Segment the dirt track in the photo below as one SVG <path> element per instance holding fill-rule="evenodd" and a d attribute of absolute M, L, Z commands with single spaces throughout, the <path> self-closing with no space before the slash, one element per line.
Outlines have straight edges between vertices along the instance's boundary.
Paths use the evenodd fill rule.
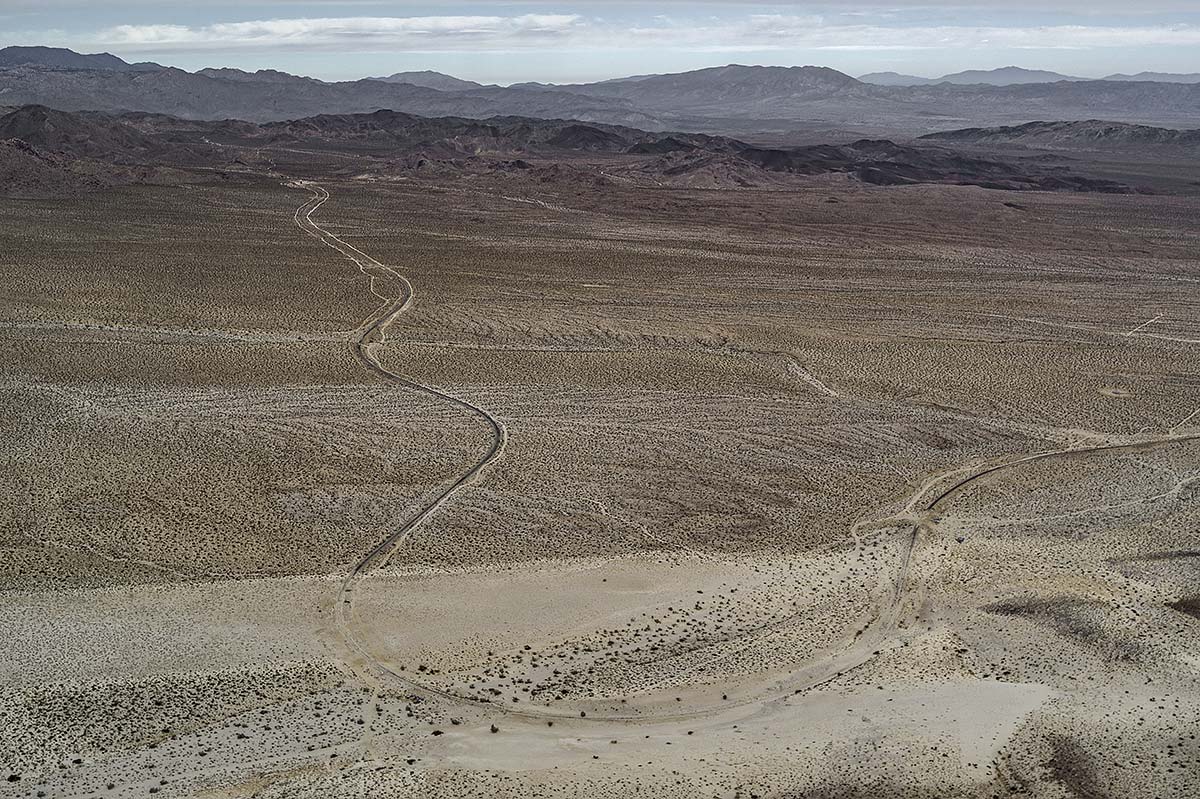
<path fill-rule="evenodd" d="M 351 337 L 353 351 L 359 362 L 386 381 L 450 402 L 486 421 L 491 430 L 491 446 L 462 476 L 411 512 L 408 519 L 354 564 L 341 584 L 336 603 L 339 627 L 348 645 L 369 663 L 371 669 L 419 694 L 424 693 L 454 702 L 478 705 L 479 700 L 432 686 L 391 668 L 372 653 L 369 644 L 353 632 L 353 583 L 388 560 L 389 554 L 460 489 L 476 481 L 487 466 L 502 456 L 508 430 L 487 410 L 442 390 L 410 379 L 384 366 L 375 353 L 387 343 L 388 330 L 413 305 L 415 290 L 406 277 L 321 227 L 311 216 L 332 197 L 326 189 L 308 181 L 297 181 L 287 184 L 310 191 L 314 196 L 295 211 L 296 225 L 351 261 L 370 279 L 370 291 L 384 303 L 361 324 Z M 1073 457 L 1106 452 L 1143 452 L 1200 438 L 1198 434 L 1054 450 L 969 469 L 955 469 L 928 478 L 904 506 L 916 512 L 917 519 L 904 545 L 894 580 L 895 591 L 889 603 L 881 603 L 878 624 L 870 623 L 871 635 L 853 642 L 847 650 L 828 654 L 814 661 L 799 680 L 788 680 L 774 695 L 780 697 L 816 688 L 859 667 L 877 655 L 879 647 L 894 645 L 918 608 L 905 609 L 914 550 L 919 546 L 922 532 L 934 533 L 938 504 L 981 479 L 1026 465 L 1060 457 Z M 669 721 L 699 718 L 772 698 L 760 696 L 734 702 L 666 714 L 591 714 L 587 723 Z M 516 708 L 497 702 L 490 708 L 505 715 L 535 719 L 575 717 L 570 708 Z M 823 394 L 835 399 L 840 395 L 803 370 L 793 358 L 788 367 Z M 377 292 L 376 280 L 397 280 L 404 289 L 398 297 L 388 297 Z M 950 476 L 967 472 L 927 501 L 922 499 Z M 881 521 L 904 522 L 905 514 Z M 787 623 L 786 619 L 770 625 L 775 628 Z"/>

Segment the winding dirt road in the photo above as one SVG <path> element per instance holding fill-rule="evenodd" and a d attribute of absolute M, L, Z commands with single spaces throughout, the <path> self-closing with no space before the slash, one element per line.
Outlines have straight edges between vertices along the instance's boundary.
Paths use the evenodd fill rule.
<path fill-rule="evenodd" d="M 414 511 L 408 519 L 385 537 L 354 564 L 340 584 L 335 609 L 339 629 L 346 643 L 377 670 L 387 673 L 414 689 L 443 695 L 448 698 L 463 699 L 453 694 L 441 692 L 401 675 L 377 660 L 352 632 L 353 588 L 355 581 L 386 561 L 389 555 L 405 541 L 411 532 L 447 502 L 453 495 L 479 478 L 483 471 L 502 456 L 507 439 L 507 430 L 499 420 L 485 409 L 442 389 L 415 381 L 389 369 L 380 362 L 376 352 L 386 342 L 388 329 L 414 302 L 415 290 L 406 277 L 333 234 L 313 220 L 313 213 L 331 198 L 329 192 L 321 186 L 307 181 L 292 181 L 287 185 L 311 192 L 312 197 L 295 211 L 294 220 L 298 227 L 353 262 L 371 280 L 371 291 L 384 302 L 364 320 L 350 336 L 352 352 L 362 365 L 386 381 L 456 406 L 484 422 L 490 433 L 487 448 L 468 469 Z M 376 289 L 376 281 L 382 279 L 397 281 L 403 288 L 402 295 L 395 297 L 382 296 Z"/>
<path fill-rule="evenodd" d="M 294 212 L 295 225 L 354 263 L 370 281 L 371 292 L 383 302 L 349 337 L 356 360 L 383 380 L 453 405 L 483 421 L 491 433 L 486 450 L 460 476 L 429 499 L 355 563 L 340 583 L 335 610 L 338 628 L 345 643 L 375 671 L 396 681 L 418 695 L 433 695 L 457 704 L 484 706 L 506 715 L 538 719 L 574 717 L 572 712 L 555 708 L 513 707 L 465 696 L 415 680 L 378 659 L 353 632 L 353 589 L 356 581 L 385 563 L 389 555 L 419 526 L 460 490 L 476 481 L 486 468 L 502 456 L 507 438 L 506 427 L 487 410 L 437 387 L 417 382 L 385 367 L 376 356 L 394 322 L 412 306 L 415 292 L 409 279 L 314 222 L 313 215 L 331 197 L 328 191 L 314 182 L 295 180 L 286 185 L 310 192 L 312 196 Z M 1143 452 L 1200 438 L 1198 433 L 1048 451 L 967 468 L 956 468 L 930 477 L 915 491 L 900 514 L 869 523 L 874 527 L 912 527 L 902 549 L 890 602 L 883 602 L 875 619 L 849 644 L 805 665 L 767 694 L 680 712 L 637 715 L 589 713 L 587 722 L 645 722 L 695 718 L 749 704 L 767 702 L 820 686 L 870 661 L 884 645 L 897 644 L 908 621 L 920 610 L 912 604 L 911 567 L 923 534 L 935 533 L 939 506 L 960 491 L 989 476 L 1047 459 L 1111 452 Z M 404 289 L 398 297 L 387 296 L 376 290 L 377 281 L 396 281 Z"/>

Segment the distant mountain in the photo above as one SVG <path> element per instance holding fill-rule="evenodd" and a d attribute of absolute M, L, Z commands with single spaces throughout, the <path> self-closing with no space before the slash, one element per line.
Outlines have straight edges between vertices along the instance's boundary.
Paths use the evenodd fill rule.
<path fill-rule="evenodd" d="M 369 78 L 369 80 L 373 80 L 391 83 L 402 83 L 434 89 L 441 91 L 465 91 L 484 88 L 483 84 L 472 81 L 460 79 L 450 75 L 429 70 L 419 71 L 398 72 L 388 76 Z"/>
<path fill-rule="evenodd" d="M 957 85 L 981 85 L 1004 86 L 1024 84 L 1052 83 L 1062 81 L 1081 81 L 1089 79 L 1073 77 L 1054 72 L 1039 70 L 1033 70 L 1012 66 L 989 70 L 969 70 L 950 74 L 937 78 L 927 78 L 893 72 L 879 72 L 863 75 L 859 79 L 866 83 L 885 86 L 925 86 L 946 83 Z"/>
<path fill-rule="evenodd" d="M 1072 122 L 1032 122 L 1024 125 L 983 128 L 969 128 L 930 134 L 920 137 L 921 140 L 977 144 L 1014 144 L 1050 148 L 1122 149 L 1127 148 L 1142 150 L 1148 147 L 1170 147 L 1200 149 L 1200 130 L 1181 130 L 1097 120 Z"/>
<path fill-rule="evenodd" d="M 317 79 L 292 75 L 288 73 L 269 69 L 265 69 L 249 72 L 234 68 L 204 68 L 197 71 L 196 75 L 227 80 L 264 83 L 288 84 L 298 80 L 316 83 L 325 83 Z"/>
<path fill-rule="evenodd" d="M 1006 86 L 1022 84 L 1052 83 L 1062 81 L 1083 81 L 1088 79 L 1069 76 L 1054 72 L 1041 70 L 1032 70 L 1014 66 L 1008 66 L 989 70 L 969 70 L 945 75 L 932 81 L 934 83 L 949 83 L 959 85 L 967 85 L 982 84 L 996 86 Z"/>
<path fill-rule="evenodd" d="M 407 84 L 368 80 L 328 83 L 272 71 L 249 72 L 211 69 L 192 74 L 172 67 L 149 71 L 63 70 L 24 66 L 0 70 L 0 97 L 6 105 L 40 104 L 65 110 L 144 111 L 195 119 L 235 118 L 260 121 L 305 117 L 320 113 L 363 113 L 385 108 L 432 116 L 482 117 L 509 114 L 549 118 L 571 118 L 656 128 L 662 125 L 655 117 L 618 98 L 589 97 L 577 93 L 484 87 L 469 91 L 448 92 Z"/>
<path fill-rule="evenodd" d="M 144 111 L 194 119 L 238 118 L 253 121 L 293 119 L 324 114 L 356 114 L 388 109 L 432 117 L 450 116 L 476 118 L 510 115 L 626 125 L 648 130 L 672 129 L 744 135 L 810 128 L 924 133 L 938 128 L 1013 124 L 1039 118 L 1073 120 L 1100 118 L 1168 126 L 1192 124 L 1200 115 L 1200 84 L 1149 82 L 1057 80 L 1066 76 L 1013 68 L 948 76 L 965 83 L 942 81 L 911 86 L 874 85 L 822 66 L 780 67 L 732 65 L 671 74 L 643 75 L 588 84 L 483 86 L 434 73 L 400 73 L 397 79 L 323 82 L 272 70 L 205 69 L 193 74 L 175 68 L 85 69 L 23 65 L 0 67 L 0 101 L 9 106 L 40 104 L 65 110 Z M 415 85 L 413 79 L 455 87 L 448 90 Z M 981 74 L 989 81 L 1023 80 L 1010 86 L 981 82 Z"/>
<path fill-rule="evenodd" d="M 859 80 L 865 83 L 884 86 L 907 86 L 928 85 L 938 83 L 937 79 L 926 78 L 889 71 L 869 73 L 859 76 Z"/>
<path fill-rule="evenodd" d="M 161 65 L 150 62 L 131 64 L 109 53 L 91 54 L 81 54 L 68 49 L 37 46 L 10 46 L 0 49 L 0 69 L 21 66 L 36 66 L 59 69 L 109 70 L 114 71 L 146 71 L 162 69 Z"/>
<path fill-rule="evenodd" d="M 623 99 L 678 128 L 735 133 L 788 129 L 789 120 L 835 127 L 916 130 L 946 127 L 948 123 L 1002 124 L 1049 116 L 1065 119 L 1112 118 L 1124 122 L 1185 123 L 1200 117 L 1200 85 L 1062 80 L 1005 85 L 981 84 L 973 73 L 960 73 L 966 84 L 945 82 L 916 86 L 883 86 L 862 82 L 840 72 L 822 67 L 769 67 L 733 65 L 682 73 L 641 77 L 635 80 L 558 86 L 552 88 L 597 97 Z M 1032 70 L 1001 70 L 990 76 L 992 80 L 1036 77 Z"/>
<path fill-rule="evenodd" d="M 733 115 L 778 116 L 780 111 L 787 112 L 808 100 L 832 97 L 865 85 L 848 75 L 829 68 L 816 66 L 778 67 L 730 65 L 681 73 L 649 76 L 587 84 L 561 85 L 557 89 L 591 96 L 626 100 L 638 107 L 661 109 L 676 114 L 719 117 Z M 788 105 L 780 107 L 781 99 Z"/>
<path fill-rule="evenodd" d="M 1132 75 L 1119 73 L 1107 76 L 1102 80 L 1111 81 L 1155 82 L 1176 83 L 1200 83 L 1200 73 L 1177 73 L 1147 72 L 1143 71 Z"/>

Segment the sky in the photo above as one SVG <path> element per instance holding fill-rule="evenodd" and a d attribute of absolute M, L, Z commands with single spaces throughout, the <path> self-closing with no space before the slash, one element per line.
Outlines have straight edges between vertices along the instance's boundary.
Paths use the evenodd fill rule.
<path fill-rule="evenodd" d="M 191 70 L 213 65 L 250 69 L 272 68 L 328 80 L 343 80 L 427 68 L 486 83 L 589 81 L 638 74 L 672 72 L 724 64 L 825 65 L 855 75 L 880 70 L 934 77 L 964 69 L 1017 65 L 1085 77 L 1138 71 L 1200 72 L 1200 0 L 923 0 L 792 2 L 669 0 L 589 2 L 538 0 L 531 2 L 423 2 L 411 0 L 0 0 L 0 44 L 62 46 L 85 52 L 110 52 L 129 61 L 147 60 Z"/>

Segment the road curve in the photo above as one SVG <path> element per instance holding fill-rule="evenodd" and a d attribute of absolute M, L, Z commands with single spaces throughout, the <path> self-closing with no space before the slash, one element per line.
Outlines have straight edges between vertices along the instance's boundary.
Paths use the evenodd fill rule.
<path fill-rule="evenodd" d="M 329 232 L 311 219 L 315 211 L 331 198 L 328 191 L 311 181 L 293 180 L 286 185 L 309 191 L 313 196 L 295 211 L 295 225 L 353 262 L 373 283 L 377 276 L 399 281 L 404 288 L 403 296 L 390 298 L 379 295 L 383 302 L 351 335 L 351 349 L 359 362 L 384 380 L 452 404 L 482 419 L 492 431 L 489 446 L 468 470 L 414 512 L 410 518 L 384 538 L 354 564 L 340 584 L 335 612 L 340 632 L 347 645 L 376 670 L 401 683 L 415 693 L 440 697 L 452 702 L 483 706 L 508 715 L 531 718 L 559 718 L 573 715 L 550 708 L 517 708 L 462 695 L 415 680 L 376 658 L 351 631 L 353 582 L 380 564 L 421 524 L 458 491 L 474 482 L 488 466 L 502 456 L 507 438 L 506 428 L 485 409 L 441 389 L 414 381 L 382 365 L 375 353 L 386 340 L 388 329 L 413 304 L 414 288 L 406 277 Z M 914 521 L 897 572 L 891 607 L 883 611 L 878 635 L 885 640 L 897 635 L 902 624 L 904 599 L 909 587 L 911 561 L 923 529 L 931 531 L 936 527 L 935 515 L 939 505 L 966 487 L 990 475 L 1045 459 L 1109 451 L 1145 451 L 1200 438 L 1200 434 L 1166 436 L 1149 440 L 1047 451 L 987 465 L 965 472 L 961 468 L 943 474 L 947 477 L 956 473 L 964 475 L 922 502 L 943 483 L 944 477 L 927 480 L 909 502 L 904 518 Z M 705 716 L 717 711 L 778 698 L 822 685 L 871 659 L 880 643 L 862 643 L 832 654 L 822 670 L 783 692 L 687 711 L 664 714 L 635 715 L 594 713 L 586 717 L 588 722 L 656 722 Z"/>
<path fill-rule="evenodd" d="M 1103 452 L 1145 452 L 1176 444 L 1200 440 L 1200 434 L 1171 435 L 1141 441 L 1105 444 L 1046 451 L 979 468 L 948 485 L 926 502 L 920 502 L 925 495 L 938 487 L 938 480 L 927 481 L 919 492 L 909 503 L 909 507 L 914 509 L 921 515 L 912 527 L 898 573 L 893 603 L 898 608 L 902 601 L 907 585 L 912 556 L 923 529 L 932 530 L 936 525 L 935 515 L 940 505 L 965 488 L 988 476 L 1029 464 L 1059 457 L 1093 454 Z"/>
<path fill-rule="evenodd" d="M 386 381 L 453 405 L 482 420 L 490 431 L 489 443 L 483 453 L 454 481 L 441 489 L 397 528 L 388 534 L 353 564 L 340 584 L 335 609 L 339 629 L 346 643 L 377 669 L 392 675 L 414 689 L 434 693 L 441 692 L 396 673 L 377 660 L 353 634 L 349 623 L 352 611 L 352 590 L 354 581 L 379 565 L 419 526 L 460 490 L 476 481 L 485 469 L 502 457 L 507 439 L 507 430 L 499 420 L 484 408 L 439 388 L 412 380 L 384 366 L 377 357 L 377 350 L 386 340 L 388 329 L 413 303 L 416 292 L 406 277 L 328 231 L 312 219 L 313 213 L 331 198 L 329 192 L 318 184 L 299 180 L 288 182 L 289 186 L 309 191 L 313 196 L 295 211 L 293 220 L 300 229 L 338 252 L 355 264 L 371 281 L 371 290 L 384 302 L 365 319 L 350 336 L 352 353 L 362 365 Z M 400 297 L 385 297 L 375 292 L 375 278 L 385 278 L 399 282 L 404 290 Z M 462 700 L 456 695 L 446 693 L 446 697 Z"/>

